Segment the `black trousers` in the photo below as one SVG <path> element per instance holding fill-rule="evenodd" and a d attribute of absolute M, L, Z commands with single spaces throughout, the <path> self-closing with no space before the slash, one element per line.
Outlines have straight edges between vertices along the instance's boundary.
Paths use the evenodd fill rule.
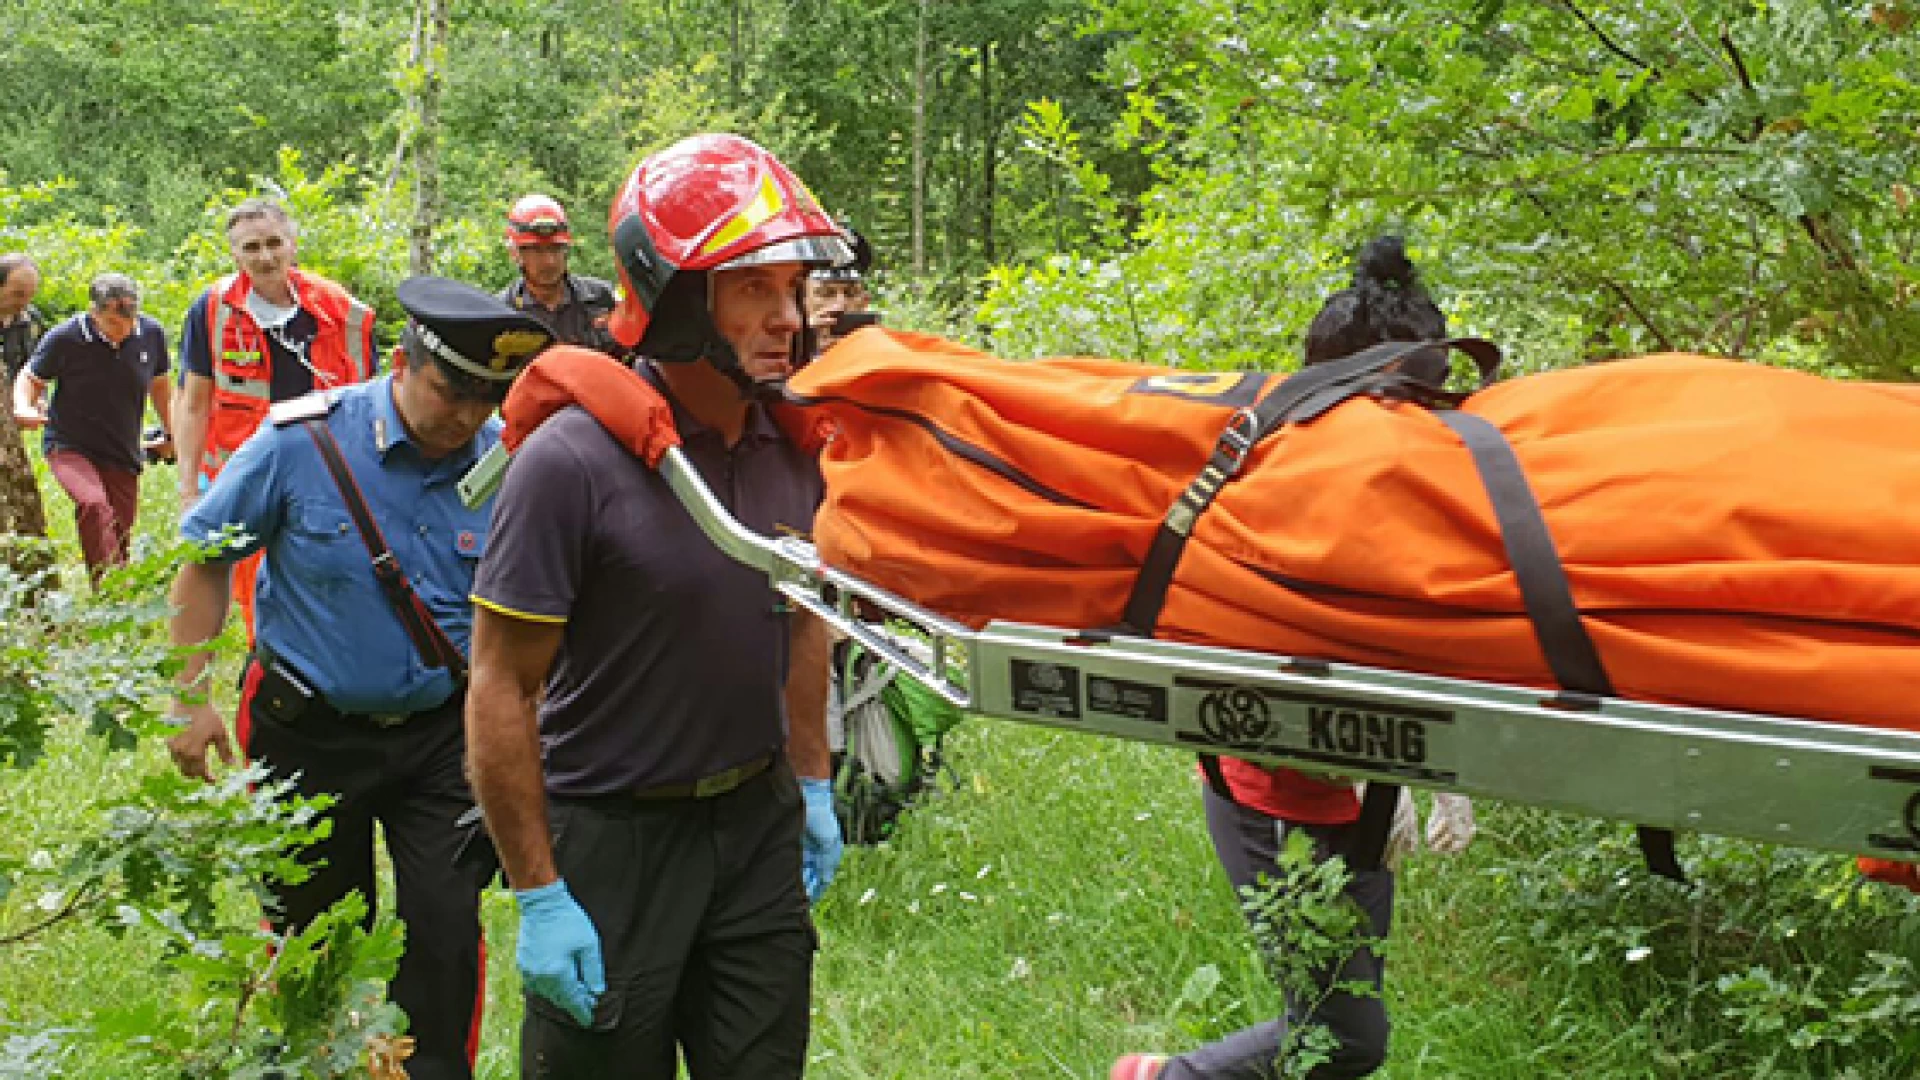
<path fill-rule="evenodd" d="M 1339 1043 L 1330 1060 L 1311 1070 L 1308 1080 L 1338 1080 L 1368 1076 L 1384 1063 L 1391 1029 L 1383 998 L 1325 991 L 1337 983 L 1370 983 L 1377 994 L 1383 986 L 1385 959 L 1363 947 L 1339 963 L 1314 972 L 1314 982 L 1323 995 L 1317 1004 L 1288 999 L 1288 1015 L 1240 1031 L 1169 1061 L 1160 1080 L 1273 1080 L 1280 1075 L 1275 1065 L 1289 1021 L 1323 1024 Z M 1256 885 L 1261 871 L 1271 872 L 1288 831 L 1303 830 L 1313 839 L 1317 859 L 1327 859 L 1351 827 L 1288 823 L 1223 798 L 1208 787 L 1204 793 L 1207 822 L 1216 853 L 1237 893 Z M 1344 892 L 1366 913 L 1368 936 L 1384 938 L 1391 929 L 1394 888 L 1394 873 L 1383 868 L 1355 873 Z"/>
<path fill-rule="evenodd" d="M 809 997 L 816 940 L 801 877 L 802 798 L 789 765 L 781 760 L 731 792 L 713 798 L 642 802 L 628 799 L 552 800 L 549 808 L 557 868 L 600 934 L 608 985 L 586 1030 L 543 999 L 528 994 L 521 1041 L 521 1077 L 542 1080 L 674 1080 L 677 1055 L 683 1055 L 691 1080 L 781 1080 L 803 1076 L 809 1032 Z"/>
<path fill-rule="evenodd" d="M 482 1000 L 479 885 L 473 872 L 453 865 L 460 838 L 453 822 L 474 803 L 463 774 L 462 696 L 396 727 L 382 729 L 329 716 L 325 721 L 286 722 L 253 705 L 257 669 L 250 666 L 241 697 L 241 736 L 250 758 L 266 764 L 277 778 L 295 775 L 294 790 L 301 795 L 329 794 L 337 800 L 328 812 L 333 831 L 302 857 L 317 867 L 305 883 L 274 888 L 281 906 L 275 925 L 302 928 L 341 898 L 356 890 L 367 902 L 369 927 L 378 901 L 373 839 L 375 821 L 382 827 L 395 876 L 398 918 L 406 925 L 406 946 L 389 997 L 406 1012 L 416 1049 L 405 1065 L 412 1080 L 470 1080 Z"/>

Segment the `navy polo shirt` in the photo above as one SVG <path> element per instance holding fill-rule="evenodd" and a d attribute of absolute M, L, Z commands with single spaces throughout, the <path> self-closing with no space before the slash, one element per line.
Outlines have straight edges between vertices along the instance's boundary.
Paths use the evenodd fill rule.
<path fill-rule="evenodd" d="M 242 445 L 180 526 L 181 536 L 194 542 L 213 542 L 232 524 L 247 537 L 221 552 L 223 562 L 266 549 L 258 580 L 256 630 L 257 640 L 300 673 L 337 709 L 354 713 L 419 712 L 441 705 L 454 690 L 448 670 L 427 668 L 373 576 L 367 549 L 309 433 L 298 423 L 282 427 L 266 424 Z M 440 627 L 464 654 L 471 631 L 470 593 L 475 568 L 486 544 L 490 508 L 466 509 L 454 484 L 498 438 L 499 422 L 493 418 L 465 449 L 436 460 L 423 457 L 409 439 L 393 403 L 391 375 L 341 389 L 327 421 L 396 560 Z"/>
<path fill-rule="evenodd" d="M 105 339 L 90 314 L 84 312 L 60 323 L 42 337 L 27 367 L 33 376 L 54 385 L 42 442 L 45 451 L 64 450 L 80 453 L 100 466 L 138 473 L 144 465 L 140 434 L 152 380 L 170 370 L 165 337 L 161 324 L 142 313 L 133 331 L 117 346 Z"/>
<path fill-rule="evenodd" d="M 313 391 L 313 373 L 282 341 L 309 347 L 318 334 L 318 321 L 312 313 L 300 307 L 278 336 L 264 333 L 269 353 L 269 395 L 272 402 L 291 400 Z M 208 309 L 213 294 L 210 288 L 192 303 L 184 320 L 180 341 L 179 363 L 183 384 L 186 373 L 213 379 L 213 370 Z"/>
<path fill-rule="evenodd" d="M 624 448 L 585 410 L 572 406 L 547 420 L 516 452 L 495 505 L 490 548 L 475 579 L 474 601 L 513 617 L 564 625 L 564 634 L 539 713 L 547 789 L 559 796 L 598 796 L 698 780 L 785 747 L 784 693 L 789 618 L 764 573 L 739 564 L 712 545 L 658 474 Z M 735 446 L 676 407 L 674 417 L 686 456 L 731 512 L 756 532 L 808 534 L 823 490 L 816 462 L 789 443 L 757 404 Z"/>

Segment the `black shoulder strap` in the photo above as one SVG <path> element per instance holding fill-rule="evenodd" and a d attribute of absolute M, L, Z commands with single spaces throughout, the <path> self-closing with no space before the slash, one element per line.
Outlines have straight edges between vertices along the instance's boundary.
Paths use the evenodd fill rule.
<path fill-rule="evenodd" d="M 1345 358 L 1307 367 L 1279 382 L 1255 406 L 1235 412 L 1222 432 L 1206 465 L 1168 511 L 1149 548 L 1125 605 L 1119 632 L 1151 637 L 1154 632 L 1169 588 L 1192 530 L 1224 485 L 1236 476 L 1259 441 L 1288 423 L 1309 421 L 1364 389 L 1371 378 L 1436 350 L 1443 358 L 1449 350 L 1459 350 L 1474 360 L 1483 384 L 1497 376 L 1501 355 L 1498 347 L 1482 339 L 1451 339 L 1442 341 L 1382 342 Z M 1369 869 L 1378 865 L 1386 829 L 1363 807 L 1362 824 L 1353 834 L 1363 838 L 1356 854 Z M 1197 757 L 1211 791 L 1227 802 L 1238 805 L 1216 754 L 1202 753 Z"/>
<path fill-rule="evenodd" d="M 430 668 L 448 668 L 458 683 L 465 682 L 468 663 L 419 598 L 384 540 L 333 434 L 322 419 L 308 419 L 302 424 L 317 446 L 369 553 L 374 577 L 419 654 Z"/>
<path fill-rule="evenodd" d="M 1434 341 L 1380 343 L 1341 359 L 1310 366 L 1282 380 L 1254 406 L 1234 412 L 1202 471 L 1168 510 L 1148 550 L 1124 609 L 1119 631 L 1151 637 L 1187 541 L 1197 523 L 1226 483 L 1236 476 L 1258 442 L 1289 423 L 1310 421 L 1355 394 L 1364 392 L 1371 377 L 1435 351 L 1459 350 L 1473 359 L 1485 382 L 1496 373 L 1501 359 L 1498 347 L 1482 339 L 1450 339 Z"/>
<path fill-rule="evenodd" d="M 1599 654 L 1584 625 L 1556 547 L 1520 463 L 1500 430 L 1478 415 L 1443 409 L 1436 415 L 1463 440 L 1472 457 L 1492 505 L 1510 565 L 1521 590 L 1522 601 L 1547 665 L 1562 689 L 1593 698 L 1612 697 L 1615 692 Z M 1637 825 L 1640 846 L 1650 871 L 1678 882 L 1686 877 L 1678 862 L 1672 830 Z"/>

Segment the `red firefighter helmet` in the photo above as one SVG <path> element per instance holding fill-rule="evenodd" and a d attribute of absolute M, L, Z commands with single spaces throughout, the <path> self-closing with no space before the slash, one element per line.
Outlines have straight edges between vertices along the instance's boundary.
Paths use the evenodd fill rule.
<path fill-rule="evenodd" d="M 508 212 L 506 238 L 510 245 L 570 245 L 572 241 L 569 224 L 564 208 L 555 199 L 539 194 L 528 194 L 516 201 Z"/>
<path fill-rule="evenodd" d="M 837 264 L 853 257 L 840 232 L 799 178 L 772 154 L 747 138 L 722 133 L 693 136 L 644 159 L 627 179 L 611 206 L 608 225 L 623 291 L 608 328 L 628 348 L 647 343 L 641 351 L 660 360 L 692 360 L 693 338 L 716 338 L 706 306 L 705 272 L 766 263 L 799 262 L 812 266 Z M 724 368 L 728 359 L 705 354 Z M 697 324 L 665 326 L 666 322 Z"/>

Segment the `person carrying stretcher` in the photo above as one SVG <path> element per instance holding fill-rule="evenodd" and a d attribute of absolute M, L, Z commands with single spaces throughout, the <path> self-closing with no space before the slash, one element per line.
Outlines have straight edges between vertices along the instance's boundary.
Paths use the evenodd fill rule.
<path fill-rule="evenodd" d="M 1339 963 L 1316 972 L 1316 1004 L 1308 1011 L 1290 994 L 1285 1015 L 1180 1055 L 1128 1054 L 1114 1064 L 1109 1080 L 1262 1080 L 1279 1076 L 1277 1063 L 1289 1024 L 1322 1024 L 1338 1043 L 1329 1060 L 1309 1073 L 1311 1080 L 1361 1077 L 1373 1073 L 1385 1061 L 1390 1027 L 1383 996 L 1384 958 L 1364 946 Z M 1216 855 L 1239 896 L 1260 887 L 1263 874 L 1271 875 L 1290 832 L 1303 831 L 1312 839 L 1316 856 L 1321 861 L 1350 849 L 1362 808 L 1353 784 L 1231 758 L 1205 761 L 1204 809 Z M 1311 365 L 1341 358 L 1383 341 L 1437 340 L 1447 337 L 1446 319 L 1419 282 L 1399 236 L 1386 236 L 1369 243 L 1360 255 L 1352 286 L 1331 295 L 1308 328 L 1304 363 Z M 1409 793 L 1403 792 L 1385 863 L 1373 868 L 1354 868 L 1345 892 L 1365 914 L 1364 936 L 1384 940 L 1392 923 L 1395 854 L 1417 845 Z M 1428 823 L 1428 846 L 1451 853 L 1464 848 L 1474 833 L 1471 806 L 1465 797 L 1441 794 Z M 1363 996 L 1336 989 L 1335 983 L 1370 983 L 1375 993 Z"/>

